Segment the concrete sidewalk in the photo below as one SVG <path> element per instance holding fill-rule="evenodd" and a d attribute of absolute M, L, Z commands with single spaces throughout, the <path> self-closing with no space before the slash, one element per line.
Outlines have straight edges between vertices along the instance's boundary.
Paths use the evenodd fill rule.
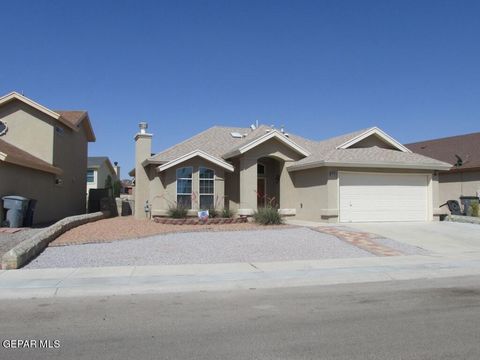
<path fill-rule="evenodd" d="M 0 271 L 0 299 L 44 297 L 95 296 L 177 292 L 289 287 L 315 285 L 324 285 L 447 277 L 473 275 L 480 275 L 480 253 L 474 253 L 451 256 L 426 256 L 420 255 L 389 257 L 380 257 L 278 262 L 186 265 L 140 266 L 19 270 Z"/>

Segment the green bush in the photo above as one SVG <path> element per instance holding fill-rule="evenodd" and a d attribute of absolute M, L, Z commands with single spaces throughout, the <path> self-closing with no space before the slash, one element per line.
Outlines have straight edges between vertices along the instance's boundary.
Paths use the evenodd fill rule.
<path fill-rule="evenodd" d="M 188 213 L 188 209 L 182 206 L 177 205 L 175 206 L 170 206 L 168 209 L 168 216 L 171 218 L 180 219 L 182 218 L 186 218 Z"/>
<path fill-rule="evenodd" d="M 475 217 L 479 217 L 479 203 L 475 202 L 470 205 L 470 210 L 471 216 Z"/>
<path fill-rule="evenodd" d="M 278 225 L 283 224 L 283 219 L 276 208 L 269 206 L 263 208 L 259 208 L 253 215 L 254 221 L 259 224 L 266 225 Z"/>
<path fill-rule="evenodd" d="M 219 211 L 217 209 L 213 208 L 212 209 L 208 209 L 209 213 L 209 218 L 217 218 L 219 215 Z"/>
<path fill-rule="evenodd" d="M 224 218 L 233 218 L 234 216 L 234 214 L 233 210 L 231 210 L 227 208 L 223 208 L 221 213 L 221 217 Z"/>

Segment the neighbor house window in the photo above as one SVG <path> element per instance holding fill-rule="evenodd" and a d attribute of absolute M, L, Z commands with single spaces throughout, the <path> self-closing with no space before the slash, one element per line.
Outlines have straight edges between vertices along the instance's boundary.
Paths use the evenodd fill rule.
<path fill-rule="evenodd" d="M 177 205 L 188 209 L 192 209 L 192 175 L 193 171 L 192 167 L 184 167 L 176 170 L 177 192 Z"/>
<path fill-rule="evenodd" d="M 200 209 L 214 209 L 214 171 L 211 169 L 200 167 L 199 170 L 199 193 Z"/>
<path fill-rule="evenodd" d="M 94 182 L 94 170 L 87 170 L 87 182 L 90 183 Z"/>

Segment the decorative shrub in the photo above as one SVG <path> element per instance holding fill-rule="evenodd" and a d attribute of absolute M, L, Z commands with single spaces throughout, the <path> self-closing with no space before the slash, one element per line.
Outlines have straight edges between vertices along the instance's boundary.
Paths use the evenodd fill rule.
<path fill-rule="evenodd" d="M 475 217 L 479 217 L 479 203 L 477 202 L 473 202 L 470 206 L 470 210 L 471 216 Z"/>
<path fill-rule="evenodd" d="M 224 218 L 233 218 L 234 216 L 234 211 L 227 208 L 223 208 L 221 213 L 221 217 Z"/>
<path fill-rule="evenodd" d="M 188 213 L 188 209 L 184 207 L 177 204 L 178 205 L 173 205 L 168 208 L 168 216 L 171 218 L 179 219 L 184 218 L 186 218 Z"/>
<path fill-rule="evenodd" d="M 209 218 L 217 218 L 219 215 L 219 211 L 217 209 L 213 208 L 209 209 L 208 208 L 209 214 Z"/>
<path fill-rule="evenodd" d="M 263 208 L 259 208 L 253 215 L 254 221 L 259 224 L 266 225 L 278 225 L 283 224 L 283 219 L 276 208 L 269 206 Z"/>

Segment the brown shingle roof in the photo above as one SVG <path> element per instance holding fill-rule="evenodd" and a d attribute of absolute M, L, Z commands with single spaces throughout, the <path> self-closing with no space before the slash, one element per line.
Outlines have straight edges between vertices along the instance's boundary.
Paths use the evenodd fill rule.
<path fill-rule="evenodd" d="M 480 132 L 468 134 L 419 142 L 404 145 L 414 152 L 442 161 L 453 164 L 457 163 L 457 159 L 455 155 L 457 155 L 461 158 L 463 162 L 462 166 L 453 168 L 452 171 L 460 171 L 464 169 L 480 168 Z"/>
<path fill-rule="evenodd" d="M 83 123 L 85 130 L 87 134 L 87 139 L 92 142 L 96 140 L 96 138 L 91 125 L 87 111 L 69 110 L 53 110 L 60 115 L 61 119 L 74 127 L 78 127 L 82 123 Z"/>
<path fill-rule="evenodd" d="M 72 124 L 72 125 L 77 126 L 80 122 L 80 121 L 84 119 L 88 112 L 84 111 L 75 111 L 57 110 L 53 110 L 57 113 L 65 120 Z"/>
<path fill-rule="evenodd" d="M 59 168 L 54 166 L 43 160 L 38 158 L 23 150 L 15 146 L 0 139 L 0 160 L 18 165 L 27 167 L 59 175 L 63 171 Z"/>

